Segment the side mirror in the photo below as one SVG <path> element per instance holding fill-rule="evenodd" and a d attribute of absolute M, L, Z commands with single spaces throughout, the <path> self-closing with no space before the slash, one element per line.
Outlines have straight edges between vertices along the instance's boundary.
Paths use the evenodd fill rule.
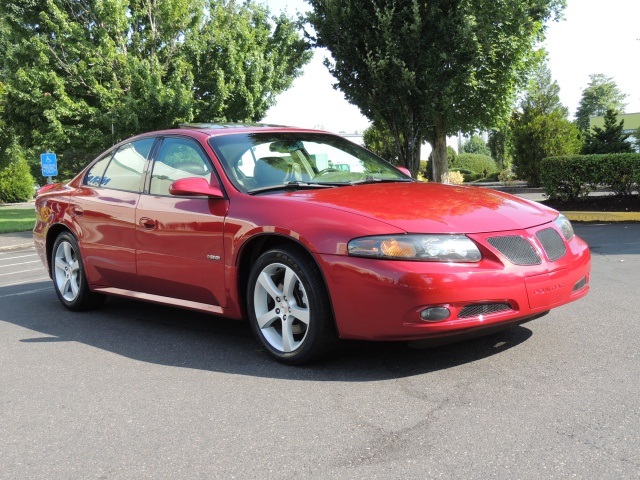
<path fill-rule="evenodd" d="M 170 185 L 169 192 L 171 195 L 182 196 L 207 196 L 213 198 L 225 198 L 221 190 L 218 186 L 211 186 L 206 179 L 199 177 L 191 177 L 177 180 Z"/>
<path fill-rule="evenodd" d="M 409 177 L 411 177 L 411 173 L 410 170 L 405 167 L 403 167 L 399 166 L 401 167 L 396 167 L 396 168 Z"/>

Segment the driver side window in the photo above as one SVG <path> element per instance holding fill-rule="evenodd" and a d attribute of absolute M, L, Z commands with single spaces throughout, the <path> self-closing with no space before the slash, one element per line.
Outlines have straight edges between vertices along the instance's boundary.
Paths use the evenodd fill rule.
<path fill-rule="evenodd" d="M 150 194 L 155 195 L 169 195 L 169 186 L 178 179 L 194 177 L 200 177 L 210 181 L 211 170 L 208 160 L 197 144 L 191 140 L 182 138 L 164 138 L 154 162 L 150 188 Z"/>

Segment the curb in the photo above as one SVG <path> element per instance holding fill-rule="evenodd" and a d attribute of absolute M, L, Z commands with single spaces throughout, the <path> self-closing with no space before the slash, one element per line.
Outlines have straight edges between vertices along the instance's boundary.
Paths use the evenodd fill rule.
<path fill-rule="evenodd" d="M 577 211 L 564 211 L 562 212 L 571 222 L 640 222 L 640 212 L 599 212 Z"/>

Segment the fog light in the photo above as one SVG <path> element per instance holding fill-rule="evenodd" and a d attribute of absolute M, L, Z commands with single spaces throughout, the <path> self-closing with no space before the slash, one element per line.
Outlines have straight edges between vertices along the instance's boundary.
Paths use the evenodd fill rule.
<path fill-rule="evenodd" d="M 424 309 L 420 312 L 420 316 L 422 320 L 430 322 L 436 322 L 441 321 L 446 319 L 450 316 L 450 312 L 448 308 L 444 307 L 433 307 Z"/>

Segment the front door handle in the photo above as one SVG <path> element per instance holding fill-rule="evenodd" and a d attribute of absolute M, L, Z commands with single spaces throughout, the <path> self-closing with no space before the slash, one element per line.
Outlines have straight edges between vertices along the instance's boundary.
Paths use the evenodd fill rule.
<path fill-rule="evenodd" d="M 152 230 L 156 228 L 156 221 L 150 218 L 146 217 L 142 217 L 141 219 L 140 217 L 139 223 L 142 228 L 146 230 Z"/>

